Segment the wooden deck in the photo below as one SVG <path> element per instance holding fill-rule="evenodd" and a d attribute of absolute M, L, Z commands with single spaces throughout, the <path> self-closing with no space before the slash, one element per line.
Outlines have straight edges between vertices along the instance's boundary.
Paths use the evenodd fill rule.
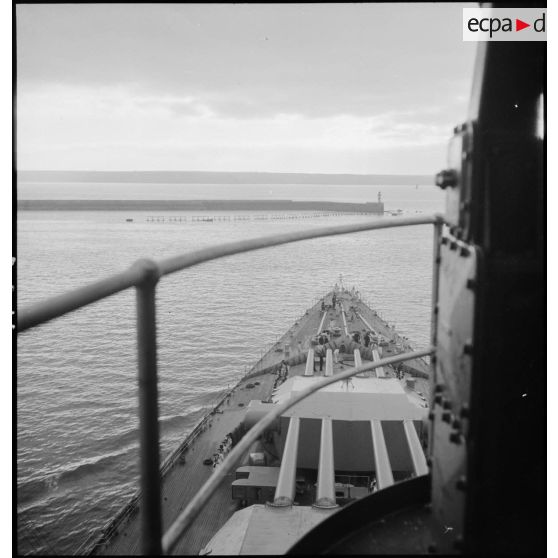
<path fill-rule="evenodd" d="M 247 377 L 238 384 L 231 395 L 217 410 L 208 423 L 208 427 L 196 438 L 187 451 L 185 464 L 176 463 L 162 480 L 163 512 L 163 530 L 166 530 L 213 472 L 213 468 L 203 464 L 203 460 L 211 456 L 228 433 L 234 430 L 243 419 L 248 401 L 267 399 L 271 392 L 276 377 L 272 372 L 254 377 Z M 175 549 L 175 554 L 197 555 L 215 533 L 232 515 L 236 510 L 236 504 L 231 498 L 231 485 L 234 476 L 229 475 L 206 505 Z M 276 346 L 270 348 L 252 371 L 257 371 L 278 363 L 284 358 L 284 353 L 275 349 L 284 349 L 285 344 L 289 344 L 291 356 L 307 349 L 310 337 L 315 333 L 319 325 L 320 315 L 316 304 L 278 340 Z M 119 555 L 140 554 L 140 516 L 138 512 L 123 524 L 107 543 L 95 549 L 94 554 L 107 555 Z M 291 368 L 291 373 L 296 373 L 300 366 Z M 246 384 L 253 384 L 253 388 L 247 389 Z"/>
<path fill-rule="evenodd" d="M 167 529 L 213 472 L 213 468 L 203 464 L 203 460 L 211 456 L 228 433 L 233 431 L 243 419 L 246 405 L 252 400 L 263 400 L 269 398 L 276 376 L 272 372 L 258 376 L 245 378 L 237 385 L 229 398 L 223 402 L 209 420 L 208 425 L 190 446 L 186 454 L 186 464 L 177 462 L 164 478 L 162 483 L 163 511 L 163 531 Z M 177 546 L 173 555 L 197 555 L 237 509 L 237 504 L 231 499 L 231 486 L 235 474 L 230 474 L 222 483 Z M 284 357 L 284 353 L 275 349 L 288 345 L 291 356 L 308 350 L 312 336 L 316 334 L 323 315 L 321 304 L 317 303 L 279 339 L 276 346 L 270 348 L 253 370 L 264 369 L 281 361 Z M 140 514 L 136 513 L 123 524 L 107 543 L 95 549 L 95 554 L 110 555 L 128 555 L 140 554 Z M 393 340 L 389 354 L 400 352 L 396 347 L 398 335 L 378 316 L 355 297 L 343 292 L 344 307 L 354 306 L 371 326 L 389 340 Z M 323 326 L 328 327 L 330 320 L 335 320 L 342 329 L 343 321 L 339 310 L 329 310 Z M 347 324 L 350 331 L 361 330 L 367 327 L 356 315 L 353 320 Z M 291 366 L 290 375 L 304 374 L 305 365 Z M 419 386 L 426 395 L 427 383 Z M 247 384 L 253 384 L 253 388 L 246 388 Z M 325 302 L 332 301 L 329 295 Z M 426 372 L 428 367 L 422 363 Z M 342 337 L 333 339 L 341 341 Z"/>
<path fill-rule="evenodd" d="M 230 432 L 240 423 L 244 416 L 244 409 L 239 403 L 247 405 L 250 400 L 265 398 L 271 390 L 275 376 L 271 374 L 258 377 L 259 385 L 252 389 L 245 389 L 248 380 L 241 382 L 229 400 L 220 407 L 221 413 L 214 414 L 207 428 L 190 447 L 186 455 L 186 463 L 175 465 L 163 480 L 162 494 L 163 498 L 163 529 L 166 530 L 181 511 L 213 472 L 212 466 L 203 465 L 203 460 L 211 456 L 225 437 Z M 175 554 L 198 554 L 200 550 L 235 511 L 231 498 L 232 477 L 225 479 L 218 490 L 192 525 L 176 549 Z M 110 555 L 140 554 L 140 530 L 139 514 L 136 514 L 98 554 Z"/>

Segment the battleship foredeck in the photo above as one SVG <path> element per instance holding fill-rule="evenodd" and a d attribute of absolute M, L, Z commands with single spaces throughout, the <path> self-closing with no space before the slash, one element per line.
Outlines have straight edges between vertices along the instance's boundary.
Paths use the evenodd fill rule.
<path fill-rule="evenodd" d="M 307 381 L 377 359 L 382 355 L 391 355 L 408 349 L 408 342 L 363 302 L 354 290 L 336 289 L 317 302 L 275 343 L 252 369 L 199 424 L 195 431 L 171 457 L 162 480 L 163 529 L 168 528 L 213 472 L 212 457 L 229 434 L 235 444 L 249 426 L 247 410 L 254 409 L 253 401 L 263 408 L 278 401 L 288 388 Z M 228 474 L 175 548 L 173 554 L 199 554 L 210 543 L 216 534 L 234 514 L 248 504 L 264 504 L 266 499 L 261 487 L 256 500 L 238 496 L 233 500 L 235 474 Z M 353 384 L 364 386 L 385 382 L 380 392 L 389 391 L 402 404 L 407 405 L 400 419 L 417 420 L 426 412 L 428 364 L 418 359 L 404 369 L 379 369 L 352 380 Z M 139 505 L 136 501 L 107 526 L 90 553 L 119 555 L 140 553 L 140 536 Z M 259 466 L 276 467 L 280 465 L 289 419 L 297 413 L 287 413 L 281 420 L 281 431 L 263 438 L 256 450 L 247 454 L 239 467 L 252 466 L 255 453 L 263 456 Z M 300 453 L 300 479 L 296 502 L 304 507 L 317 498 L 313 464 L 316 448 Z M 354 487 L 352 495 L 370 492 L 370 466 L 347 467 L 337 458 L 335 473 L 341 484 Z M 301 435 L 303 439 L 320 439 L 310 420 L 303 424 Z M 365 387 L 357 390 L 371 398 L 377 397 L 375 388 Z M 314 395 L 328 406 L 327 393 L 320 391 Z M 344 382 L 330 386 L 330 393 L 344 389 Z M 350 501 L 351 497 L 344 486 L 340 501 Z M 343 422 L 333 421 L 334 433 L 339 434 Z M 315 523 L 316 517 L 310 513 L 308 528 Z M 351 408 L 351 400 L 341 405 L 339 400 L 340 407 Z M 364 458 L 374 462 L 374 457 L 367 454 Z M 245 509 L 242 516 L 250 515 Z M 295 406 L 293 412 L 303 407 Z M 353 428 L 360 428 L 358 421 Z"/>

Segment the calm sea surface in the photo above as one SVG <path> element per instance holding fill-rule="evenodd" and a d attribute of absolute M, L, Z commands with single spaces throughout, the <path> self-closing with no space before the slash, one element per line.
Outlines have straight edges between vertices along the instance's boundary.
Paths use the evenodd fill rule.
<path fill-rule="evenodd" d="M 214 261 L 163 279 L 157 291 L 160 404 L 163 457 L 174 449 L 228 385 L 233 385 L 258 358 L 266 344 L 273 342 L 343 274 L 345 285 L 358 287 L 365 299 L 419 347 L 428 344 L 433 228 L 421 226 L 314 240 Z M 17 492 L 19 553 L 73 553 L 90 533 L 102 527 L 138 488 L 138 436 L 134 292 L 128 291 L 20 335 L 17 353 Z M 349 216 L 306 219 L 196 222 L 149 222 L 152 212 L 18 212 L 18 303 L 20 307 L 120 271 L 142 256 L 158 259 L 215 244 L 328 224 L 343 224 L 379 217 Z M 340 201 L 374 201 L 379 187 L 275 186 L 271 195 L 257 195 L 252 186 L 199 186 L 179 195 L 175 185 L 150 186 L 149 193 L 135 198 L 177 198 L 239 198 L 324 199 Z M 407 216 L 443 210 L 443 197 L 432 187 L 390 187 L 381 188 L 386 209 L 402 209 Z M 111 185 L 88 185 L 100 195 L 70 195 L 62 185 L 37 188 L 25 184 L 19 190 L 20 197 L 125 198 L 131 195 L 111 195 Z M 164 216 L 191 217 L 202 213 L 168 212 Z"/>

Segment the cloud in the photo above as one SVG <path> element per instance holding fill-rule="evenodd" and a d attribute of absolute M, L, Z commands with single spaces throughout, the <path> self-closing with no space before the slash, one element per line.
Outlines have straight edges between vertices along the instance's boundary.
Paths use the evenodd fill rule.
<path fill-rule="evenodd" d="M 151 96 L 131 96 L 130 99 L 135 106 L 148 111 L 159 110 L 167 112 L 176 117 L 208 117 L 213 115 L 214 113 L 207 105 L 192 97 L 173 97 L 167 96 L 163 97 Z"/>
<path fill-rule="evenodd" d="M 367 167 L 372 159 L 378 168 L 384 165 L 378 161 L 392 158 L 389 152 L 400 153 L 431 148 L 432 153 L 445 152 L 448 126 L 426 121 L 438 114 L 436 107 L 426 107 L 422 110 L 393 111 L 366 117 L 347 115 L 308 118 L 299 114 L 279 114 L 250 119 L 223 117 L 194 97 L 162 96 L 137 96 L 122 87 L 105 87 L 93 92 L 89 88 L 56 86 L 23 96 L 18 101 L 18 155 L 21 168 L 97 168 L 161 168 L 162 161 L 171 168 L 200 168 L 229 170 L 218 165 L 227 163 L 231 170 L 268 170 L 280 168 L 284 171 L 329 172 L 381 172 Z M 402 158 L 392 172 L 425 172 L 412 166 L 416 162 L 412 156 L 405 171 L 406 164 Z M 352 170 L 346 166 L 349 160 L 357 166 Z"/>
<path fill-rule="evenodd" d="M 438 4 L 260 5 L 21 5 L 17 7 L 18 84 L 23 92 L 48 84 L 96 88 L 124 86 L 140 95 L 193 97 L 222 117 L 241 118 L 258 118 L 279 113 L 294 113 L 317 118 L 339 114 L 370 115 L 410 104 L 446 104 L 446 100 L 468 92 L 475 45 L 461 41 L 460 6 Z M 191 109 L 185 104 L 176 104 L 176 113 Z"/>
<path fill-rule="evenodd" d="M 445 153 L 445 144 L 453 126 L 465 117 L 475 45 L 461 42 L 461 5 L 423 4 L 379 4 L 201 5 L 193 4 L 17 5 L 18 82 L 17 87 L 18 162 L 21 168 L 166 168 L 191 168 L 257 170 L 324 172 L 430 172 L 425 167 Z"/>

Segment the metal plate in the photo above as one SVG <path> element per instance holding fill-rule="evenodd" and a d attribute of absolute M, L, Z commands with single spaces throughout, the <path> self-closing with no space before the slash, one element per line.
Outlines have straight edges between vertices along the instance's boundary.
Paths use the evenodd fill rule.
<path fill-rule="evenodd" d="M 455 172 L 457 176 L 457 186 L 446 188 L 446 209 L 444 218 L 446 223 L 460 231 L 461 238 L 469 239 L 471 200 L 471 184 L 472 172 L 471 165 L 473 157 L 473 135 L 474 127 L 470 121 L 454 129 L 454 135 L 449 142 L 447 168 Z"/>
<path fill-rule="evenodd" d="M 441 245 L 437 330 L 437 346 L 435 376 L 435 393 L 431 416 L 432 494 L 433 511 L 442 528 L 436 541 L 439 552 L 454 553 L 459 551 L 463 533 L 466 478 L 467 411 L 469 402 L 473 343 L 474 311 L 475 293 L 474 288 L 477 269 L 477 257 L 474 247 L 459 241 L 454 237 L 448 234 Z"/>
<path fill-rule="evenodd" d="M 458 179 L 457 186 L 446 188 L 446 208 L 444 217 L 446 222 L 453 226 L 459 226 L 459 221 L 460 195 L 462 182 L 461 171 L 461 159 L 463 140 L 463 134 L 457 133 L 450 140 L 448 148 L 448 169 L 454 170 L 457 174 Z"/>
<path fill-rule="evenodd" d="M 468 353 L 472 350 L 474 310 L 474 284 L 476 278 L 477 262 L 476 252 L 474 247 L 461 242 L 449 235 L 446 243 L 442 244 L 440 252 L 440 269 L 438 302 L 436 382 L 444 384 L 446 396 L 457 402 L 468 402 L 469 398 L 471 367 L 471 359 Z"/>

